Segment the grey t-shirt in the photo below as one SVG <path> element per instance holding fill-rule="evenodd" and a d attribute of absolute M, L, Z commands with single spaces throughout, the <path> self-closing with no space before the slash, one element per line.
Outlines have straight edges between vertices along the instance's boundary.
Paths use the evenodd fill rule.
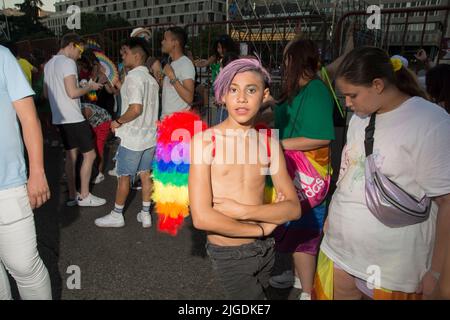
<path fill-rule="evenodd" d="M 161 117 L 168 115 L 174 112 L 182 110 L 190 106 L 179 96 L 174 87 L 170 82 L 169 78 L 165 76 L 163 81 L 162 100 L 162 113 Z M 171 65 L 174 71 L 177 78 L 181 81 L 189 79 L 195 80 L 195 69 L 193 63 L 187 56 L 183 56 L 175 61 L 171 62 Z"/>

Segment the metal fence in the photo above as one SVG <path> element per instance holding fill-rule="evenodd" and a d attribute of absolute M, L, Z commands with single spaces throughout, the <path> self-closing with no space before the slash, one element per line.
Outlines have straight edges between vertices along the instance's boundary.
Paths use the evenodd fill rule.
<path fill-rule="evenodd" d="M 354 33 L 356 45 L 371 45 L 380 47 L 391 53 L 398 53 L 413 59 L 413 52 L 419 48 L 425 48 L 429 49 L 429 55 L 433 58 L 438 55 L 443 45 L 443 41 L 448 27 L 448 17 L 450 6 L 433 6 L 410 8 L 386 9 L 381 9 L 381 28 L 372 30 L 368 29 L 366 25 L 366 20 L 370 14 L 365 11 L 354 11 L 346 13 L 338 20 L 333 39 L 334 46 L 333 47 L 337 49 L 333 56 L 339 55 L 342 51 L 346 41 L 347 29 L 351 26 L 356 28 Z"/>
<path fill-rule="evenodd" d="M 442 43 L 447 27 L 448 13 L 450 6 L 439 6 L 411 8 L 381 9 L 381 30 L 369 30 L 366 26 L 366 20 L 369 14 L 359 5 L 355 6 L 355 2 L 352 2 L 356 11 L 344 13 L 335 8 L 334 15 L 317 14 L 313 15 L 266 18 L 187 24 L 185 28 L 189 35 L 188 47 L 194 58 L 200 57 L 205 58 L 211 53 L 211 46 L 216 37 L 220 34 L 228 33 L 238 44 L 244 43 L 248 54 L 257 54 L 269 69 L 274 70 L 278 69 L 281 64 L 283 48 L 289 40 L 300 34 L 317 42 L 321 50 L 322 60 L 328 62 L 339 56 L 345 42 L 345 35 L 350 25 L 356 26 L 355 37 L 356 45 L 362 45 L 369 44 L 381 47 L 389 51 L 396 50 L 400 53 L 404 53 L 414 47 L 430 47 L 432 56 L 436 54 Z M 120 61 L 119 51 L 121 43 L 128 38 L 134 26 L 123 28 L 107 29 L 98 34 L 90 35 L 84 37 L 94 39 L 102 46 L 107 55 L 116 62 Z M 58 38 L 48 38 L 36 40 L 18 42 L 19 51 L 31 52 L 40 56 L 49 57 L 58 50 Z M 151 49 L 154 56 L 161 57 L 161 42 L 164 30 L 174 24 L 166 23 L 145 26 L 152 30 Z M 334 19 L 338 19 L 336 24 Z"/>
<path fill-rule="evenodd" d="M 355 2 L 349 1 L 348 8 L 353 3 L 355 11 L 345 13 L 341 8 L 334 9 L 334 15 L 312 14 L 305 16 L 295 16 L 264 18 L 188 24 L 184 26 L 189 36 L 187 48 L 193 59 L 206 58 L 212 54 L 212 44 L 220 34 L 229 34 L 241 48 L 244 54 L 256 54 L 271 73 L 274 80 L 271 90 L 276 97 L 280 91 L 282 55 L 285 45 L 295 37 L 300 35 L 316 41 L 321 51 L 322 60 L 328 63 L 340 55 L 345 44 L 349 27 L 354 28 L 353 32 L 355 46 L 370 45 L 381 47 L 392 53 L 400 53 L 413 60 L 413 52 L 420 47 L 425 47 L 432 58 L 440 52 L 447 28 L 448 15 L 450 6 L 437 6 L 410 8 L 381 9 L 381 29 L 369 30 L 366 25 L 368 14 L 363 8 L 362 1 Z M 121 28 L 107 29 L 98 34 L 88 35 L 83 37 L 96 40 L 111 59 L 117 63 L 120 61 L 120 45 L 128 38 L 135 26 Z M 19 51 L 32 52 L 34 56 L 48 58 L 57 52 L 59 39 L 54 38 L 18 42 Z M 165 31 L 172 23 L 146 25 L 152 32 L 151 44 L 152 56 L 161 57 L 161 42 Z M 211 88 L 209 68 L 197 68 L 197 80 Z"/>

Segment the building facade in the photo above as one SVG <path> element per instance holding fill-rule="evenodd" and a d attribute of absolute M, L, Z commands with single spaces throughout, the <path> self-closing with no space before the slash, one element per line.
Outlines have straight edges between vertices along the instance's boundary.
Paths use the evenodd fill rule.
<path fill-rule="evenodd" d="M 300 28 L 296 28 L 295 33 L 301 32 L 311 39 L 318 40 L 323 38 L 323 22 L 319 19 L 315 21 L 306 18 L 313 15 L 323 16 L 323 20 L 327 21 L 327 33 L 331 35 L 329 28 L 336 28 L 339 19 L 349 12 L 365 12 L 370 5 L 378 5 L 382 10 L 391 9 L 408 10 L 420 7 L 446 6 L 450 5 L 450 0 L 424 0 L 420 1 L 404 0 L 232 0 L 233 13 L 232 17 L 237 20 L 242 19 L 255 19 L 275 17 L 301 16 L 305 18 L 302 22 Z M 366 26 L 367 15 L 361 14 L 348 17 L 345 23 L 355 22 L 359 29 L 358 36 L 359 44 L 369 44 L 388 48 L 393 47 L 412 48 L 420 46 L 425 47 L 438 47 L 442 38 L 450 39 L 450 16 L 446 10 L 435 10 L 426 12 L 422 10 L 409 13 L 381 13 L 380 30 L 368 30 Z M 327 40 L 331 40 L 329 35 Z"/>
<path fill-rule="evenodd" d="M 69 15 L 66 10 L 72 5 L 80 6 L 81 12 L 90 12 L 105 15 L 106 18 L 121 17 L 129 21 L 131 25 L 138 26 L 145 26 L 154 24 L 171 23 L 177 25 L 183 25 L 191 23 L 197 23 L 217 21 L 226 21 L 226 4 L 227 0 L 120 0 L 116 1 L 112 0 L 64 0 L 55 3 L 56 12 L 51 16 L 43 20 L 44 24 L 58 35 L 60 35 Z"/>

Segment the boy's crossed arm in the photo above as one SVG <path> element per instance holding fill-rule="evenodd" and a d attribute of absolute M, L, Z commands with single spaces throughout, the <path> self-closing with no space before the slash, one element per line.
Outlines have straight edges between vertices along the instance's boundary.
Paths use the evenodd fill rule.
<path fill-rule="evenodd" d="M 215 208 L 225 215 L 238 220 L 255 221 L 260 221 L 279 225 L 289 221 L 296 220 L 301 217 L 301 208 L 295 188 L 287 170 L 284 155 L 280 145 L 278 141 L 272 138 L 271 146 L 276 147 L 277 152 L 273 154 L 270 166 L 272 174 L 272 180 L 278 195 L 276 203 L 259 205 L 248 205 L 242 204 L 230 199 L 220 198 L 214 198 Z M 270 149 L 275 150 L 275 148 Z"/>

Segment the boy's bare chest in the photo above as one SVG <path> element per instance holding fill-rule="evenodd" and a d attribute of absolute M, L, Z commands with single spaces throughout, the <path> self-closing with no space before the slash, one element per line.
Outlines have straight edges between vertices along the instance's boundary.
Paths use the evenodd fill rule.
<path fill-rule="evenodd" d="M 265 184 L 265 176 L 261 174 L 260 168 L 263 168 L 259 165 L 211 165 L 211 176 L 213 196 L 216 197 L 224 197 L 236 200 L 242 203 L 253 204 L 259 204 L 262 198 Z"/>
<path fill-rule="evenodd" d="M 218 136 L 216 140 L 214 159 L 211 166 L 211 175 L 212 187 L 214 196 L 233 198 L 238 201 L 244 199 L 253 203 L 259 203 L 264 191 L 265 179 L 265 170 L 269 164 L 266 141 L 253 136 Z"/>

